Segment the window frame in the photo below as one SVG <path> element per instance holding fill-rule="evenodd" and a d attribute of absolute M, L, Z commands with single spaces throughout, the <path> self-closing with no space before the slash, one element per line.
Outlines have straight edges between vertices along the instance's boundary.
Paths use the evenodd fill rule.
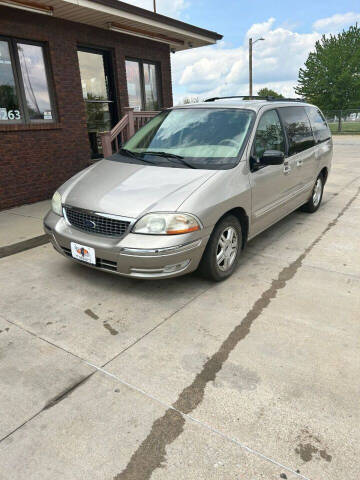
<path fill-rule="evenodd" d="M 325 117 L 321 111 L 317 106 L 311 105 L 309 105 L 304 107 L 307 116 L 312 130 L 315 142 L 315 146 L 321 143 L 323 143 L 331 139 L 331 131 L 327 121 Z M 315 128 L 315 124 L 312 121 L 309 112 L 309 110 L 315 110 L 319 115 L 326 127 L 329 136 L 327 137 L 323 140 L 319 140 L 318 137 L 318 132 Z"/>
<path fill-rule="evenodd" d="M 293 156 L 301 154 L 307 150 L 311 149 L 309 148 L 314 148 L 317 144 L 312 125 L 309 117 L 306 111 L 306 107 L 302 105 L 285 105 L 287 106 L 279 107 L 280 112 L 278 112 L 285 134 L 287 141 L 287 150 L 286 157 L 293 157 Z M 293 108 L 300 109 L 302 108 L 306 118 L 307 118 L 309 125 L 310 131 L 312 135 L 314 142 L 314 144 L 305 149 L 304 149 L 299 152 L 295 152 L 290 154 L 290 140 L 286 126 L 285 121 L 282 117 L 281 112 L 281 110 L 287 109 L 288 108 Z"/>
<path fill-rule="evenodd" d="M 12 120 L 0 121 L 0 127 L 5 125 L 40 125 L 57 123 L 58 119 L 57 110 L 57 106 L 51 65 L 48 44 L 44 42 L 0 35 L 0 41 L 5 41 L 8 45 L 16 92 L 18 99 L 21 116 L 20 120 Z M 42 48 L 45 74 L 47 84 L 52 116 L 52 120 L 42 119 L 31 119 L 29 114 L 28 109 L 22 73 L 17 45 L 22 44 L 37 46 Z"/>
<path fill-rule="evenodd" d="M 253 158 L 257 158 L 255 154 L 255 148 L 256 136 L 259 125 L 263 116 L 269 112 L 271 111 L 275 111 L 279 120 L 283 135 L 284 135 L 285 150 L 284 155 L 285 153 L 285 158 L 288 157 L 289 143 L 285 127 L 280 114 L 279 110 L 280 109 L 273 106 L 270 106 L 272 107 L 265 109 L 267 110 L 262 111 L 258 118 L 255 129 L 254 130 L 254 135 L 252 144 L 250 152 L 251 152 L 250 156 Z M 259 167 L 263 169 L 264 166 Z"/>
<path fill-rule="evenodd" d="M 149 110 L 144 110 L 146 104 L 145 85 L 144 64 L 154 65 L 156 70 L 156 87 L 158 92 L 159 112 L 163 107 L 163 102 L 161 72 L 161 62 L 150 60 L 131 57 L 126 56 L 125 59 L 125 69 L 126 81 L 127 83 L 126 66 L 126 61 L 138 62 L 139 66 L 140 81 L 141 97 L 141 111 L 151 111 Z"/>

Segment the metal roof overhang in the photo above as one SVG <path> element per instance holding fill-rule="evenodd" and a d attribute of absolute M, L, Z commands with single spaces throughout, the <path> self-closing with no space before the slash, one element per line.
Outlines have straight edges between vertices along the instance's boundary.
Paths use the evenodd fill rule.
<path fill-rule="evenodd" d="M 108 29 L 130 35 L 144 38 L 168 44 L 172 50 L 176 51 L 214 44 L 223 37 L 219 34 L 140 8 L 115 0 L 38 0 L 34 1 L 24 0 L 0 0 L 0 4 L 24 9 L 40 13 L 47 12 L 54 17 L 85 24 L 104 29 Z M 44 7 L 44 12 L 38 10 Z"/>

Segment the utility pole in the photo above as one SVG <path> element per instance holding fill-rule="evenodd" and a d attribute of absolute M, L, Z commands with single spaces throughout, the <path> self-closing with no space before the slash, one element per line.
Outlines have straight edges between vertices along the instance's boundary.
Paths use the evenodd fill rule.
<path fill-rule="evenodd" d="M 253 57 L 252 59 L 253 53 L 253 46 L 256 42 L 266 40 L 263 38 L 259 38 L 253 42 L 253 38 L 249 38 L 249 97 L 253 97 L 253 67 L 252 63 Z"/>
<path fill-rule="evenodd" d="M 156 13 L 156 0 L 153 0 L 153 5 L 154 13 Z"/>
<path fill-rule="evenodd" d="M 253 91 L 253 87 L 252 68 L 252 55 L 253 43 L 252 38 L 249 38 L 249 96 L 252 97 Z"/>

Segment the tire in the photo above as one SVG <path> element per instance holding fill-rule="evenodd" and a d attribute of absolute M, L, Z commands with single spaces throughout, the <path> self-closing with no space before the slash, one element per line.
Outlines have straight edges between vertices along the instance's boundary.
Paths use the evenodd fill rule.
<path fill-rule="evenodd" d="M 312 193 L 307 203 L 302 206 L 301 210 L 308 213 L 313 213 L 317 211 L 321 204 L 322 199 L 323 195 L 324 185 L 324 178 L 323 174 L 319 174 L 319 175 L 316 180 Z"/>
<path fill-rule="evenodd" d="M 211 235 L 199 266 L 199 271 L 202 276 L 210 280 L 218 282 L 230 277 L 236 268 L 241 253 L 242 245 L 242 229 L 239 221 L 234 215 L 228 215 L 219 221 L 215 227 Z"/>

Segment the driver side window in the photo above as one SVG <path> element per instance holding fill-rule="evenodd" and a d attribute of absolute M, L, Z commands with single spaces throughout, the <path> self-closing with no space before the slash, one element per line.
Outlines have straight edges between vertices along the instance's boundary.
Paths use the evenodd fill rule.
<path fill-rule="evenodd" d="M 276 110 L 269 110 L 263 114 L 259 122 L 256 133 L 254 144 L 254 155 L 259 159 L 261 158 L 266 150 L 277 150 L 285 153 L 285 139 L 283 130 Z"/>

